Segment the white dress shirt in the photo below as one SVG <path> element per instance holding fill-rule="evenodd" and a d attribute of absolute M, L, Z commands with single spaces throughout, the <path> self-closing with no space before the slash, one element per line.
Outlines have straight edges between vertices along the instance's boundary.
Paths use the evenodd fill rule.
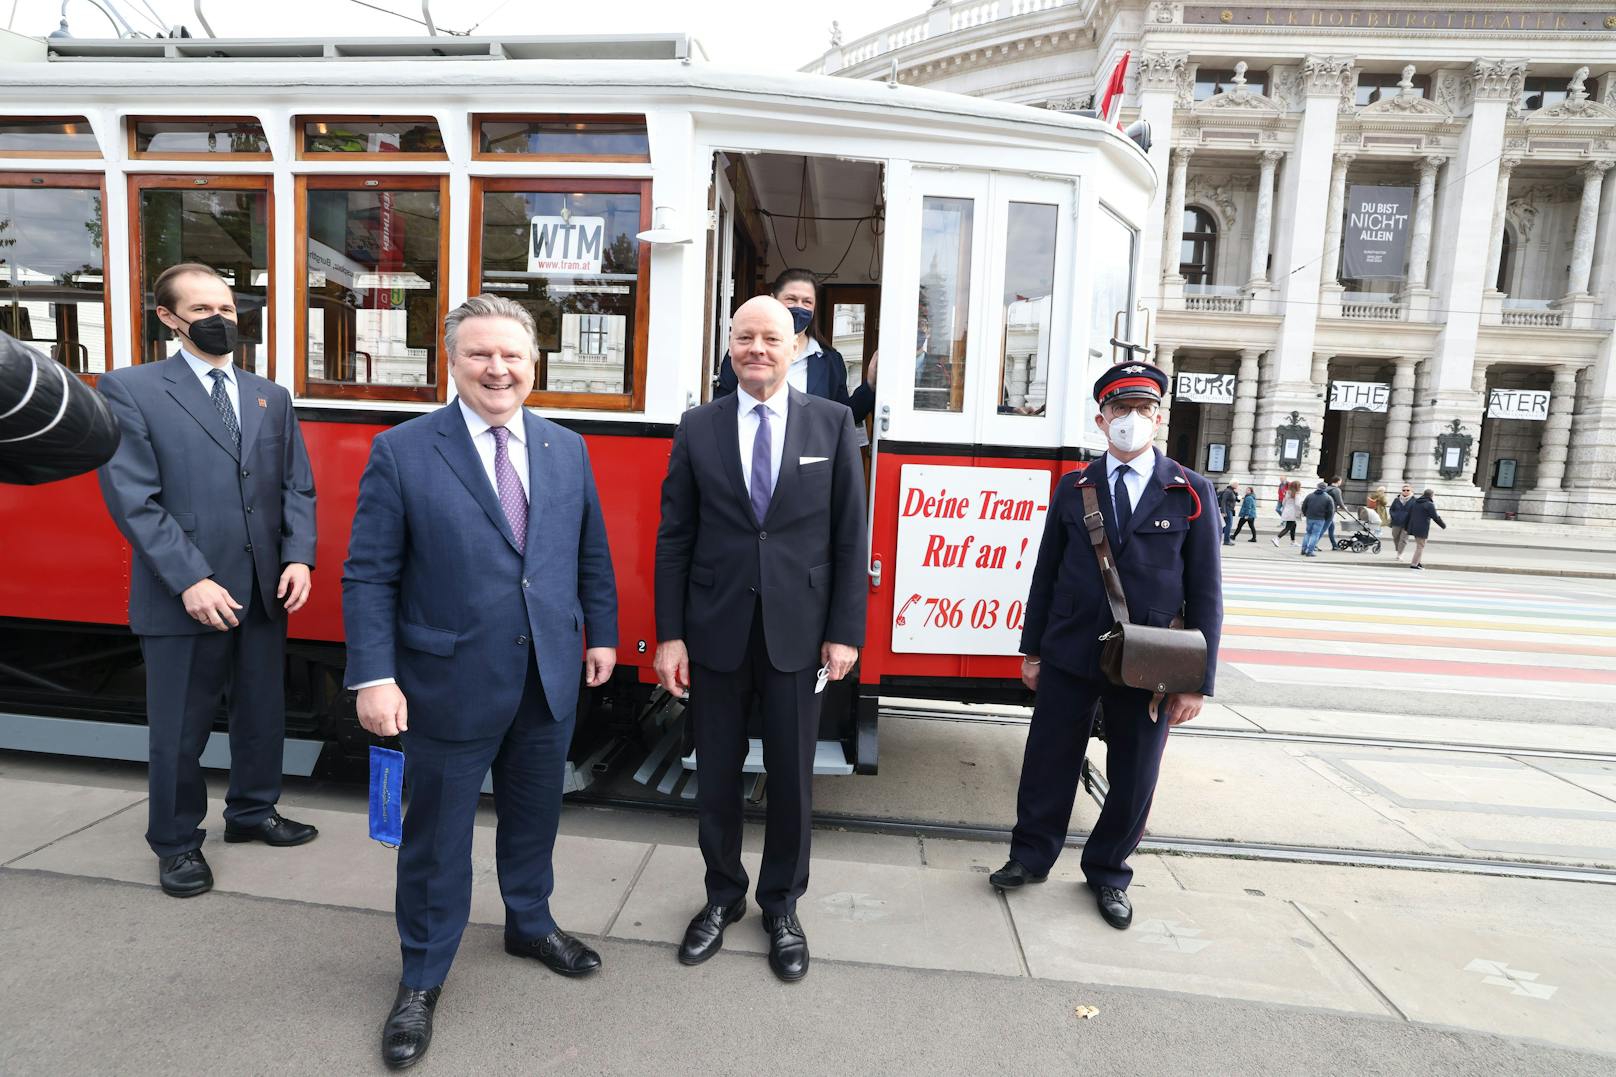
<path fill-rule="evenodd" d="M 216 369 L 223 370 L 226 391 L 237 420 L 239 430 L 241 416 L 239 388 L 233 363 L 227 363 L 221 367 L 215 367 L 190 353 L 182 346 L 179 351 L 181 355 L 202 384 L 205 394 L 211 399 L 215 383 L 209 372 Z"/>
<path fill-rule="evenodd" d="M 782 460 L 788 417 L 789 380 L 783 381 L 773 396 L 767 401 L 758 401 L 743 388 L 737 387 L 738 415 L 738 445 L 744 486 L 750 492 L 753 449 L 761 418 L 755 409 L 760 402 L 765 405 L 771 433 L 771 491 L 777 486 Z"/>
<path fill-rule="evenodd" d="M 495 475 L 496 442 L 490 425 L 458 396 L 457 402 L 488 480 L 497 497 L 498 485 Z M 509 459 L 525 494 L 531 499 L 529 480 L 529 462 L 525 438 L 525 420 L 520 409 L 506 427 L 510 434 L 507 445 Z"/>
<path fill-rule="evenodd" d="M 1123 462 L 1109 452 L 1106 456 L 1107 478 L 1108 487 L 1114 494 L 1117 471 L 1124 468 L 1124 482 L 1128 491 L 1131 508 L 1136 508 L 1154 470 L 1155 460 L 1155 452 L 1151 450 L 1142 453 L 1129 462 Z"/>
<path fill-rule="evenodd" d="M 810 358 L 823 352 L 820 344 L 810 336 L 802 350 L 788 369 L 787 381 L 790 386 L 803 393 L 808 393 L 808 370 Z"/>

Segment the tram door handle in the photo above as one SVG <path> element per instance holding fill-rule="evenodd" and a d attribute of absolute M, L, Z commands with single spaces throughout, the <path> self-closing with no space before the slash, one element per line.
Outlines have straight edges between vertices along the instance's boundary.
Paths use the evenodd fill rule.
<path fill-rule="evenodd" d="M 883 561 L 879 558 L 873 558 L 868 571 L 872 590 L 878 589 L 881 585 L 883 572 Z"/>
<path fill-rule="evenodd" d="M 891 408 L 890 404 L 882 404 L 880 411 L 880 418 L 879 423 L 880 429 L 880 433 L 884 435 L 889 431 L 890 423 Z"/>

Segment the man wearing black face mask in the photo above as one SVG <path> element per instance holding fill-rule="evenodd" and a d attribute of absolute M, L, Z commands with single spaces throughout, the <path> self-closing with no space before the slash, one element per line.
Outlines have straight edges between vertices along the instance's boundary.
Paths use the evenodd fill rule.
<path fill-rule="evenodd" d="M 148 843 L 159 859 L 159 885 L 172 896 L 188 898 L 212 888 L 212 874 L 201 851 L 207 794 L 199 762 L 220 703 L 228 690 L 231 769 L 224 816 L 226 841 L 288 846 L 313 840 L 316 829 L 278 815 L 284 736 L 284 656 L 288 616 L 306 603 L 315 556 L 315 496 L 312 472 L 287 390 L 231 363 L 238 343 L 235 301 L 227 283 L 210 267 L 190 263 L 170 267 L 153 282 L 157 318 L 178 336 L 179 351 L 165 361 L 115 369 L 97 383 L 123 432 L 119 449 L 98 474 L 109 513 L 136 555 L 130 570 L 130 628 L 140 639 L 146 667 L 149 738 Z"/>

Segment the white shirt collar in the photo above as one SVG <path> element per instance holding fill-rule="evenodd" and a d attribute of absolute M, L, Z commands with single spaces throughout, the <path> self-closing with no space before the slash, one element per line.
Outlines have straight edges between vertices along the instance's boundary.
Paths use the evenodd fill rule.
<path fill-rule="evenodd" d="M 802 350 L 794 361 L 794 365 L 806 362 L 808 358 L 814 355 L 820 354 L 823 350 L 819 342 L 810 336 Z"/>
<path fill-rule="evenodd" d="M 1116 472 L 1120 468 L 1130 468 L 1139 474 L 1142 478 L 1149 479 L 1153 473 L 1155 462 L 1155 451 L 1144 452 L 1129 462 L 1122 462 L 1108 451 L 1106 455 L 1107 473 L 1107 482 L 1114 482 Z"/>
<path fill-rule="evenodd" d="M 456 400 L 467 426 L 469 433 L 473 440 L 491 428 L 490 424 L 473 409 L 466 404 L 463 398 L 457 396 Z M 523 412 L 520 408 L 506 428 L 512 437 L 520 444 L 525 445 L 525 423 L 522 419 Z"/>
<path fill-rule="evenodd" d="M 233 363 L 227 363 L 220 367 L 215 367 L 191 353 L 182 346 L 178 349 L 181 356 L 186 360 L 187 364 L 198 377 L 211 382 L 210 374 L 212 370 L 218 369 L 223 371 L 227 380 L 233 384 L 237 381 Z"/>
<path fill-rule="evenodd" d="M 744 414 L 750 413 L 758 404 L 763 404 L 778 417 L 785 417 L 790 385 L 783 379 L 775 393 L 767 400 L 759 400 L 737 385 L 737 395 L 739 402 L 739 413 Z"/>

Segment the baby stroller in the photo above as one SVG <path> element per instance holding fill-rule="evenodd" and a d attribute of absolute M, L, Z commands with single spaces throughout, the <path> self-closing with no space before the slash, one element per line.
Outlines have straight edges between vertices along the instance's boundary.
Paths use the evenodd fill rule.
<path fill-rule="evenodd" d="M 1366 521 L 1343 510 L 1338 510 L 1336 514 L 1338 533 L 1336 550 L 1356 553 L 1369 552 L 1378 554 L 1381 549 L 1381 541 L 1374 526 Z"/>

